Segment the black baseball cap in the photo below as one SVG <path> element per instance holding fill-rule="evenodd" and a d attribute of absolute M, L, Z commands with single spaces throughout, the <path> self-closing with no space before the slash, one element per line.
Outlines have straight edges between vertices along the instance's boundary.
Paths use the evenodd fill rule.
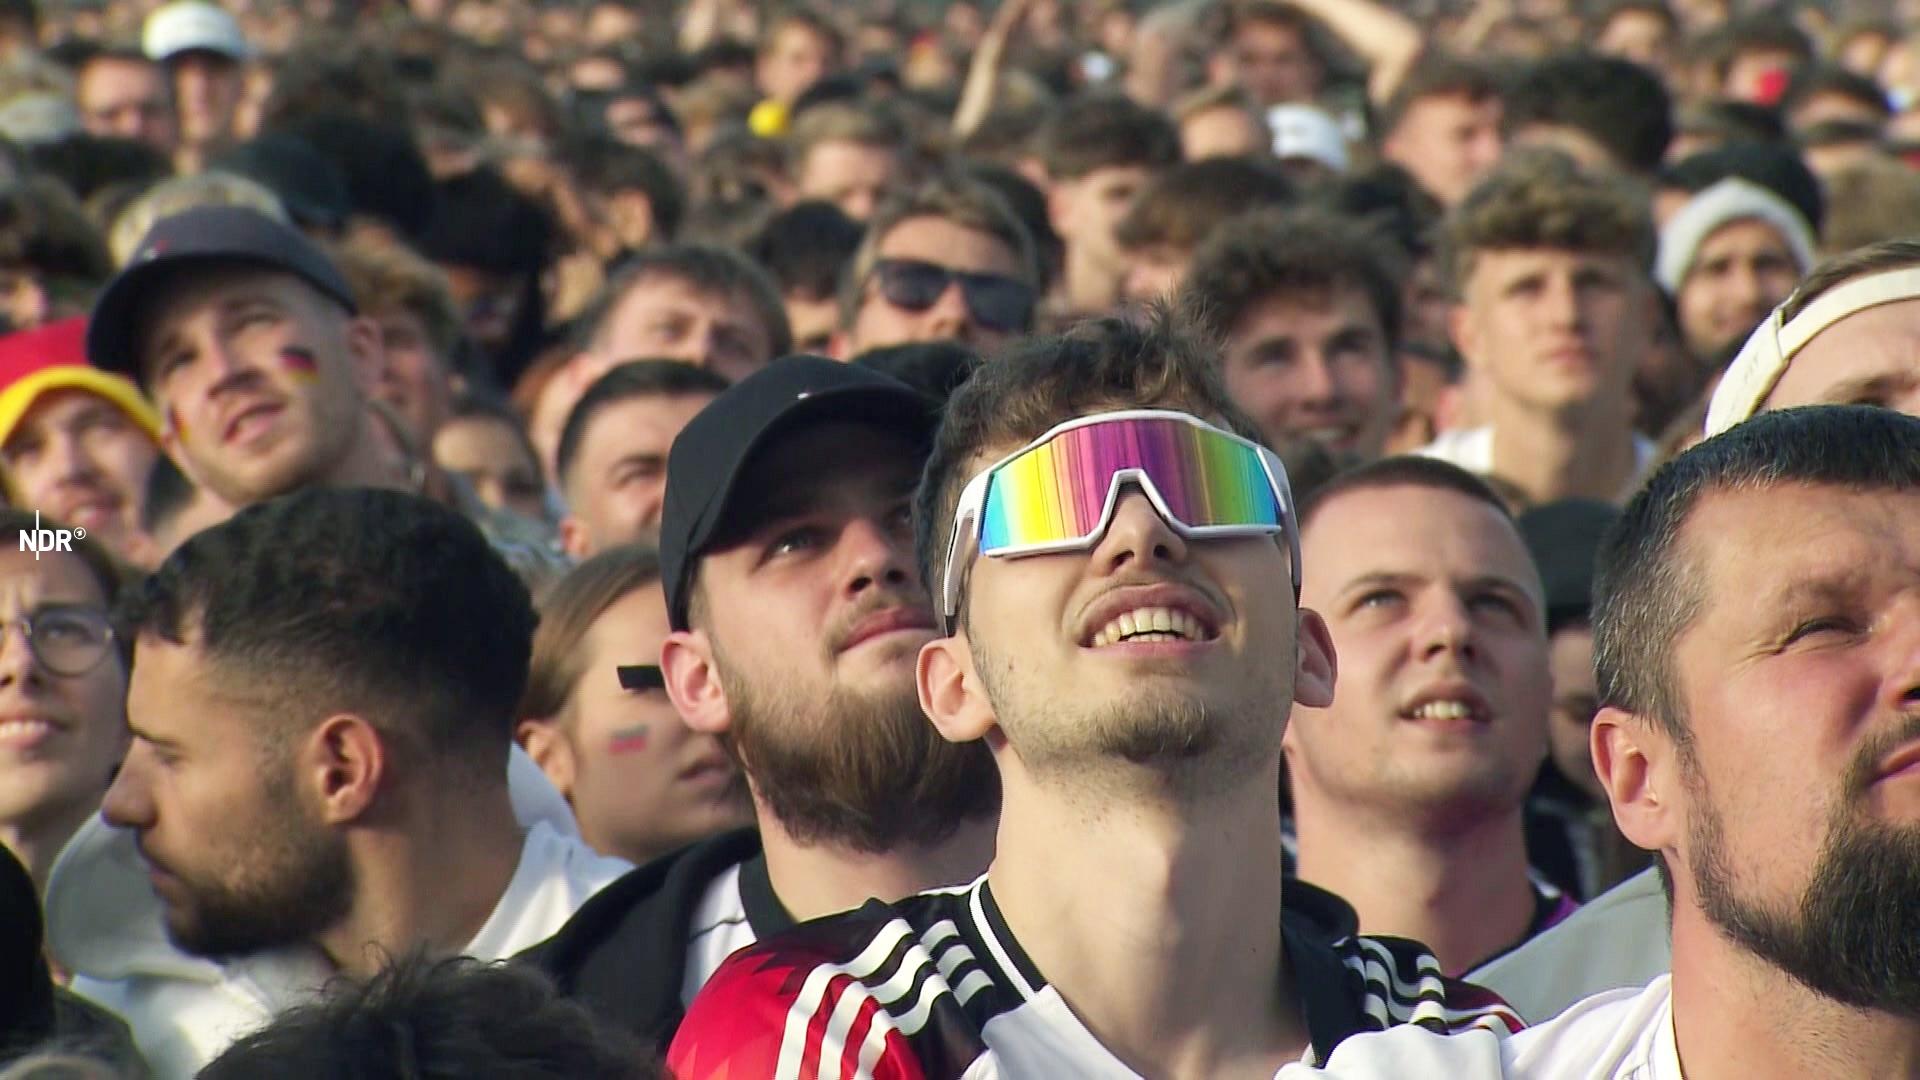
<path fill-rule="evenodd" d="M 85 346 L 90 363 L 99 368 L 125 375 L 144 386 L 137 360 L 136 320 L 142 304 L 167 277 L 188 269 L 224 264 L 251 264 L 296 275 L 352 313 L 358 313 L 350 288 L 331 260 L 301 233 L 256 210 L 235 206 L 195 207 L 161 219 L 150 228 L 124 267 L 108 282 L 92 309 Z"/>
<path fill-rule="evenodd" d="M 853 420 L 893 428 L 929 447 L 939 419 L 939 405 L 899 380 L 871 369 L 815 356 L 799 355 L 779 359 L 729 388 L 696 414 L 676 438 L 669 453 L 659 546 L 663 586 L 673 629 L 687 630 L 693 569 L 723 524 L 736 525 L 727 517 L 732 493 L 758 452 L 773 439 L 807 423 Z"/>

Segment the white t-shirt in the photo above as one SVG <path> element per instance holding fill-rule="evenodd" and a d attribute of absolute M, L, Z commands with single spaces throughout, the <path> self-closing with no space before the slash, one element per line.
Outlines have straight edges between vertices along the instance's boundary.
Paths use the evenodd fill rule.
<path fill-rule="evenodd" d="M 543 820 L 528 829 L 517 868 L 495 909 L 463 952 L 468 957 L 489 961 L 509 958 L 553 936 L 586 900 L 632 868 L 630 862 L 597 854 L 579 839 L 563 835 Z"/>
<path fill-rule="evenodd" d="M 756 943 L 757 935 L 749 919 L 740 888 L 741 866 L 737 863 L 712 880 L 695 908 L 691 919 L 686 963 L 681 994 L 683 1006 L 688 1006 L 722 963 L 736 951 Z"/>
<path fill-rule="evenodd" d="M 1431 443 L 1417 451 L 1418 455 L 1442 460 L 1478 475 L 1491 474 L 1494 467 L 1494 431 L 1491 425 L 1445 432 Z M 1634 475 L 1623 495 L 1630 494 L 1646 476 L 1658 452 L 1658 446 L 1636 433 L 1633 438 L 1635 460 Z"/>
<path fill-rule="evenodd" d="M 1550 1022 L 1502 1039 L 1483 1029 L 1442 1036 L 1411 1026 L 1351 1037 L 1337 1048 L 1323 1071 L 1288 1065 L 1277 1074 L 1276 1080 L 1396 1080 L 1403 1077 L 1441 1077 L 1458 1080 L 1682 1080 L 1674 1035 L 1670 977 L 1663 974 L 1643 989 L 1610 991 L 1581 1001 Z"/>

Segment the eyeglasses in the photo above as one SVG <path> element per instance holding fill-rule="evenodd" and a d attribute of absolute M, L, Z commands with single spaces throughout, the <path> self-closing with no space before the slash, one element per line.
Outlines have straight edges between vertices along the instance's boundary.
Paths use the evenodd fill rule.
<path fill-rule="evenodd" d="M 14 625 L 20 626 L 30 651 L 39 664 L 55 675 L 70 677 L 86 674 L 98 666 L 111 650 L 115 637 L 109 618 L 103 610 L 81 607 L 58 607 L 43 609 L 18 620 L 0 621 L 0 635 Z"/>
<path fill-rule="evenodd" d="M 1291 492 L 1283 464 L 1269 449 L 1182 412 L 1167 410 L 1124 410 L 1084 416 L 1052 428 L 1033 442 L 973 476 L 959 498 L 941 586 L 943 629 L 949 634 L 959 607 L 967 537 L 981 557 L 1013 557 L 1093 547 L 1109 527 L 1125 483 L 1137 484 L 1163 520 L 1184 538 L 1203 538 L 1287 534 L 1292 558 L 1292 584 L 1297 598 L 1300 587 L 1300 551 Z"/>
<path fill-rule="evenodd" d="M 1030 326 L 1036 299 L 1034 289 L 1026 283 L 1004 275 L 958 271 L 934 263 L 908 259 L 881 259 L 874 264 L 869 280 L 876 282 L 881 296 L 889 303 L 908 311 L 922 312 L 932 307 L 953 281 L 959 281 L 969 316 L 984 328 L 999 332 L 1019 332 Z"/>

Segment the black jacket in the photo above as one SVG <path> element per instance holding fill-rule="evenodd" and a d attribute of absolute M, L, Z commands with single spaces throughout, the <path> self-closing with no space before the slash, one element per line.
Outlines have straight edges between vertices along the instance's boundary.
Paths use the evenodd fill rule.
<path fill-rule="evenodd" d="M 712 882 L 731 867 L 741 865 L 740 889 L 748 920 L 758 939 L 786 931 L 795 924 L 771 890 L 757 830 L 747 829 L 715 836 L 635 869 L 596 894 L 549 940 L 517 956 L 515 962 L 531 964 L 555 980 L 564 994 L 665 1051 L 685 1013 L 681 998 L 693 913 Z"/>

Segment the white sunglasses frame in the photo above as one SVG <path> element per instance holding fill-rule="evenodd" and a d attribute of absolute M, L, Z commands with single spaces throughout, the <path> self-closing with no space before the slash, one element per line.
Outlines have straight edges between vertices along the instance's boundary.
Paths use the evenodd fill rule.
<path fill-rule="evenodd" d="M 1069 431 L 1108 422 L 1141 419 L 1173 420 L 1225 437 L 1256 452 L 1279 504 L 1281 520 L 1278 526 L 1258 525 L 1189 526 L 1173 515 L 1151 477 L 1141 468 L 1124 468 L 1113 472 L 1099 524 L 1088 536 L 1062 541 L 1005 547 L 990 554 L 994 558 L 1011 558 L 1087 549 L 1096 546 L 1112 525 L 1121 492 L 1130 480 L 1148 499 L 1163 522 L 1186 540 L 1283 534 L 1288 538 L 1292 586 L 1297 601 L 1301 588 L 1301 556 L 1296 514 L 1290 483 L 1283 462 L 1267 447 L 1180 410 L 1132 409 L 1089 414 L 1058 424 L 1024 446 L 976 473 L 965 485 L 957 503 L 941 581 L 941 629 L 950 636 L 960 606 L 962 537 L 970 531 L 977 551 L 985 500 L 992 476 L 1007 464 Z"/>

